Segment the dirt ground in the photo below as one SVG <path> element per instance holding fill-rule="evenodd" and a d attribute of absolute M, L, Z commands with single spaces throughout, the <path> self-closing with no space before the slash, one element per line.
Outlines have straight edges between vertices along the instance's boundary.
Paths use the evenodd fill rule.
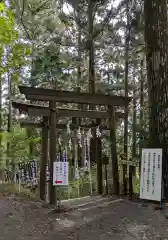
<path fill-rule="evenodd" d="M 87 199 L 76 202 L 64 203 L 73 206 L 78 206 L 74 211 L 58 214 L 51 210 L 51 208 L 45 207 L 42 204 L 38 203 L 29 202 L 25 200 L 17 200 L 12 197 L 8 198 L 0 198 L 0 240 L 52 240 L 59 239 L 66 240 L 70 239 L 77 240 L 138 240 L 164 240 L 168 239 L 168 220 L 166 216 L 166 210 L 162 211 L 154 210 L 154 206 L 150 204 L 144 206 L 139 202 L 132 202 L 128 200 L 112 198 L 99 198 L 101 197 Z"/>

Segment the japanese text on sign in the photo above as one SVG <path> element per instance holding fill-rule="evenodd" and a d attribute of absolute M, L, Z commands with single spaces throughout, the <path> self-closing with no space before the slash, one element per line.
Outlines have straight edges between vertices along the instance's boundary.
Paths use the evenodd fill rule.
<path fill-rule="evenodd" d="M 55 186 L 68 185 L 68 176 L 69 164 L 68 162 L 64 162 L 58 161 L 59 162 L 54 162 L 53 169 L 53 185 Z"/>
<path fill-rule="evenodd" d="M 158 201 L 162 200 L 161 199 L 162 189 L 162 149 L 142 149 L 141 169 L 140 191 L 140 198 L 143 199 Z"/>

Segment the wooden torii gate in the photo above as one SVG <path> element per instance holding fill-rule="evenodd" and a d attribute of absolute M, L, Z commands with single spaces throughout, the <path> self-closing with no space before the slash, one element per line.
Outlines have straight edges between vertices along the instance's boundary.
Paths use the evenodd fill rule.
<path fill-rule="evenodd" d="M 50 112 L 48 108 L 43 106 L 30 104 L 21 103 L 21 102 L 12 101 L 12 104 L 13 108 L 18 109 L 20 113 L 25 113 L 31 116 L 39 116 L 43 117 L 43 121 L 39 122 L 26 121 L 20 121 L 20 123 L 21 127 L 32 128 L 42 128 L 41 147 L 42 152 L 41 157 L 40 179 L 40 197 L 43 201 L 45 198 L 45 183 L 46 178 L 45 173 L 46 175 L 45 167 L 47 163 L 48 153 L 48 131 L 49 127 L 48 123 L 48 119 Z M 85 111 L 73 110 L 57 108 L 57 116 L 62 117 L 73 117 L 78 118 L 80 117 L 95 118 L 99 117 L 99 119 L 107 119 L 109 116 L 108 112 L 102 111 Z M 97 168 L 97 176 L 98 190 L 98 194 L 102 194 L 103 192 L 102 179 L 102 162 L 100 158 L 101 156 L 98 157 L 96 153 L 97 160 L 98 158 L 99 160 Z M 71 129 L 77 129 L 78 127 L 85 128 L 91 128 L 96 126 L 92 124 L 79 125 L 77 126 L 73 125 L 70 125 Z M 120 112 L 116 112 L 115 114 L 116 120 L 121 119 L 119 118 L 124 118 L 124 113 Z M 66 125 L 64 124 L 56 124 L 56 128 L 59 129 L 66 129 Z M 109 126 L 100 126 L 101 130 L 109 130 Z"/>
<path fill-rule="evenodd" d="M 45 192 L 45 188 L 44 190 L 45 182 L 45 169 L 48 153 L 48 134 L 47 132 L 49 128 L 48 122 L 48 118 L 50 114 L 49 108 L 44 106 L 29 104 L 22 103 L 13 101 L 12 104 L 14 108 L 19 110 L 21 114 L 22 113 L 27 113 L 28 115 L 35 116 L 39 116 L 43 117 L 43 121 L 42 122 L 38 122 L 22 121 L 20 123 L 22 127 L 38 128 L 42 128 L 42 149 L 41 160 L 40 181 L 40 198 L 44 200 Z M 92 118 L 107 119 L 109 116 L 108 112 L 104 111 L 85 111 L 73 110 L 57 108 L 57 116 L 60 117 L 66 117 L 85 118 L 83 117 Z M 97 166 L 97 170 L 98 194 L 102 194 L 103 190 L 102 183 L 102 162 L 100 158 L 101 156 L 97 159 L 99 159 L 99 164 Z M 120 112 L 115 112 L 116 120 L 119 118 L 124 118 L 124 113 Z M 67 125 L 63 124 L 56 124 L 56 128 L 59 129 L 65 129 Z M 91 124 L 87 124 L 89 125 L 80 125 L 80 127 L 89 128 L 95 127 L 95 125 Z M 109 127 L 105 126 L 101 126 L 101 130 L 109 130 Z M 78 127 L 73 125 L 72 124 L 71 129 L 75 129 Z"/>
<path fill-rule="evenodd" d="M 57 126 L 56 124 L 58 116 L 84 117 L 88 117 L 96 119 L 105 118 L 109 118 L 109 125 L 111 141 L 112 168 L 113 175 L 114 193 L 117 194 L 119 193 L 119 185 L 118 168 L 116 148 L 115 123 L 116 115 L 115 117 L 114 106 L 124 106 L 129 104 L 130 98 L 126 98 L 122 96 L 113 96 L 98 94 L 93 95 L 89 93 L 80 93 L 64 91 L 60 91 L 49 89 L 39 88 L 20 86 L 19 89 L 21 93 L 25 95 L 28 100 L 45 101 L 49 101 L 49 108 L 35 105 L 29 105 L 25 104 L 21 106 L 16 107 L 16 102 L 12 104 L 17 108 L 22 108 L 22 110 L 33 116 L 43 116 L 43 136 L 42 150 L 46 138 L 48 135 L 47 127 L 49 123 L 49 130 L 50 147 L 49 151 L 50 159 L 50 203 L 53 204 L 55 203 L 55 193 L 53 183 L 53 162 L 55 161 L 56 151 L 56 130 Z M 56 102 L 75 103 L 100 105 L 104 105 L 108 106 L 108 111 L 106 112 L 88 111 L 60 109 L 56 109 Z M 102 163 L 98 161 L 97 165 L 99 174 L 100 174 L 100 167 Z M 115 114 L 123 117 L 123 113 L 120 112 Z M 46 153 L 41 155 L 43 155 L 43 160 Z M 44 169 L 42 169 L 42 170 L 44 174 Z M 43 178 L 43 179 L 45 182 L 45 178 Z"/>

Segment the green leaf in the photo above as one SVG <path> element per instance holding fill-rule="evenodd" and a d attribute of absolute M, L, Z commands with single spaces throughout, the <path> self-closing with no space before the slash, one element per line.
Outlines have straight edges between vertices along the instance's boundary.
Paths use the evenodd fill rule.
<path fill-rule="evenodd" d="M 3 12 L 4 8 L 4 4 L 2 3 L 0 3 L 0 13 Z"/>

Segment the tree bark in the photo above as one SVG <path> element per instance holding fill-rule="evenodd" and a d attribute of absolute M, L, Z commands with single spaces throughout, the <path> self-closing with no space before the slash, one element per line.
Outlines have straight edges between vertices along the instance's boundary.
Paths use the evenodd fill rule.
<path fill-rule="evenodd" d="M 135 87 L 133 90 L 133 107 L 132 122 L 132 158 L 135 158 L 136 156 L 136 118 L 137 120 L 136 107 L 137 103 L 136 102 L 136 95 L 137 91 Z M 134 74 L 134 81 L 135 79 L 135 72 Z M 135 70 L 135 65 L 134 68 Z M 135 81 L 134 82 L 135 84 Z"/>
<path fill-rule="evenodd" d="M 11 97 L 12 92 L 11 89 L 11 76 L 9 70 L 7 74 L 8 74 L 8 113 L 7 128 L 7 132 L 10 133 L 11 133 L 12 129 L 12 112 Z M 14 168 L 13 164 L 14 166 L 13 160 L 11 163 L 12 158 L 11 160 L 11 154 L 10 141 L 11 140 L 7 141 L 7 159 L 6 164 L 8 168 L 9 166 L 12 162 L 12 172 L 14 175 Z"/>
<path fill-rule="evenodd" d="M 2 77 L 0 73 L 0 168 L 2 167 L 3 163 L 3 151 L 2 147 L 3 147 L 2 143 L 3 139 L 3 125 L 2 110 Z"/>
<path fill-rule="evenodd" d="M 127 24 L 126 28 L 125 45 L 125 96 L 127 99 L 128 95 L 128 80 L 129 62 L 129 51 L 130 33 L 130 22 L 129 5 L 129 1 L 130 0 L 126 1 L 126 6 Z M 128 106 L 125 106 L 125 110 L 124 127 L 124 159 L 127 160 L 128 160 Z M 123 191 L 124 195 L 127 195 L 127 177 L 126 179 L 127 171 L 127 166 L 125 163 L 123 166 Z"/>
<path fill-rule="evenodd" d="M 94 55 L 94 51 L 93 34 L 93 26 L 94 16 L 93 12 L 94 2 L 92 0 L 88 0 L 88 39 L 89 55 L 89 92 L 93 92 L 91 93 L 95 94 L 95 68 Z"/>
<path fill-rule="evenodd" d="M 95 94 L 95 55 L 93 37 L 93 32 L 94 12 L 94 8 L 95 4 L 94 1 L 90 0 L 88 0 L 88 33 L 89 61 L 89 92 L 92 92 L 90 93 Z M 94 128 L 93 137 L 91 140 L 90 149 L 90 161 L 94 163 L 96 159 L 97 167 L 97 176 L 98 184 L 97 182 L 98 188 L 98 194 L 102 194 L 102 170 L 101 151 L 101 140 L 100 138 L 96 138 L 96 133 Z M 101 121 L 97 120 L 96 120 L 96 125 L 99 125 Z M 92 110 L 95 108 L 94 106 L 90 106 L 91 111 Z"/>
<path fill-rule="evenodd" d="M 81 89 L 81 80 L 82 76 L 81 69 L 82 62 L 81 45 L 82 44 L 81 39 L 82 35 L 81 34 L 81 30 L 79 26 L 78 27 L 78 34 L 77 38 L 78 50 L 78 61 L 77 65 L 78 63 L 77 70 L 77 82 L 78 86 L 77 88 L 77 92 L 80 93 Z M 77 151 L 78 165 L 80 168 L 82 165 L 82 152 L 80 147 L 78 143 L 77 147 Z M 79 125 L 81 124 L 81 120 L 79 117 L 77 120 L 77 124 Z M 82 104 L 78 104 L 78 108 L 82 110 L 83 106 Z M 80 13 L 78 9 L 77 15 L 78 13 L 77 18 L 79 18 Z"/>
<path fill-rule="evenodd" d="M 140 157 L 139 172 L 139 176 L 141 172 L 141 153 L 143 145 L 142 146 L 143 138 L 143 129 L 144 113 L 144 78 L 143 74 L 144 60 L 141 60 L 140 69 L 141 67 L 140 72 L 140 127 L 139 138 L 140 136 L 139 143 Z"/>
<path fill-rule="evenodd" d="M 166 196 L 168 199 L 168 192 L 167 188 L 168 182 L 167 174 L 168 166 L 168 160 L 167 162 L 168 154 L 167 146 L 168 140 L 168 129 L 167 131 L 168 123 L 168 113 L 167 109 L 168 93 L 167 78 L 168 80 L 168 56 L 167 43 L 168 39 L 167 18 L 167 0 L 145 0 L 144 3 L 145 32 L 146 51 L 147 69 L 148 88 L 149 100 L 149 146 L 152 147 L 163 148 L 163 172 L 164 184 Z"/>
<path fill-rule="evenodd" d="M 119 188 L 119 180 L 118 163 L 117 155 L 116 138 L 116 130 L 115 117 L 115 113 L 113 107 L 108 107 L 109 115 L 110 134 L 111 150 L 112 166 L 113 182 L 114 190 L 114 194 L 118 195 L 120 191 Z"/>

